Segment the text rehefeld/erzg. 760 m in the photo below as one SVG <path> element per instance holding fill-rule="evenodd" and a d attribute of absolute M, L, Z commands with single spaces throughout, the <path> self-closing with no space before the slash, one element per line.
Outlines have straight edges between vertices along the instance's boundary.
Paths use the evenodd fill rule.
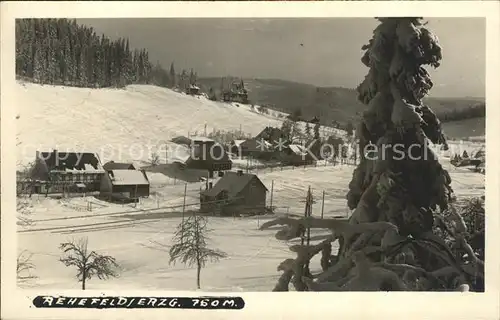
<path fill-rule="evenodd" d="M 92 297 L 38 296 L 33 299 L 33 305 L 38 308 L 83 308 L 100 309 L 123 308 L 131 309 L 132 308 L 166 308 L 189 309 L 233 309 L 238 310 L 244 308 L 245 304 L 244 300 L 240 297 Z"/>

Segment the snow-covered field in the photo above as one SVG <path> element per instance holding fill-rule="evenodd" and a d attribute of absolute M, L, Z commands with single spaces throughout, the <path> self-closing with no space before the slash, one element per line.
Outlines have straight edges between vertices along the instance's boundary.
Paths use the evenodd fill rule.
<path fill-rule="evenodd" d="M 104 281 L 93 279 L 86 286 L 92 289 L 146 289 L 169 290 L 194 290 L 196 286 L 196 270 L 179 264 L 169 265 L 169 254 L 153 243 L 163 243 L 168 250 L 173 232 L 180 221 L 179 207 L 146 212 L 142 210 L 151 208 L 181 205 L 183 200 L 184 185 L 161 186 L 161 181 L 154 181 L 153 192 L 159 195 L 141 203 L 138 207 L 101 203 L 94 199 L 75 198 L 62 203 L 58 200 L 35 196 L 32 200 L 32 217 L 35 221 L 35 225 L 19 229 L 18 251 L 26 250 L 33 254 L 32 261 L 36 267 L 34 274 L 38 277 L 23 285 L 59 289 L 78 289 L 79 285 L 75 278 L 75 270 L 66 267 L 58 260 L 60 256 L 59 243 L 81 237 L 88 237 L 90 249 L 114 256 L 122 268 L 121 277 Z M 270 217 L 232 218 L 209 217 L 209 226 L 212 230 L 211 244 L 227 253 L 229 257 L 214 264 L 209 264 L 202 270 L 201 279 L 202 289 L 212 291 L 271 291 L 280 273 L 275 269 L 280 262 L 294 255 L 286 249 L 290 244 L 274 239 L 275 230 L 258 231 L 258 226 Z M 270 190 L 270 181 L 274 181 L 273 203 L 281 213 L 302 213 L 304 204 L 303 200 L 308 186 L 312 185 L 316 202 L 313 208 L 313 215 L 321 215 L 321 193 L 325 189 L 325 217 L 347 215 L 348 210 L 344 201 L 353 166 L 294 169 L 292 180 L 289 170 L 263 174 L 259 176 Z M 445 166 L 450 170 L 453 181 L 453 187 L 458 197 L 484 195 L 484 175 L 474 173 L 464 168 L 455 168 L 445 162 Z M 196 204 L 199 183 L 188 184 L 186 204 Z M 92 212 L 84 211 L 87 201 L 93 201 Z M 312 271 L 319 271 L 319 261 L 313 261 Z M 312 237 L 325 234 L 323 230 L 313 230 Z"/>
<path fill-rule="evenodd" d="M 89 249 L 115 257 L 122 268 L 119 278 L 103 281 L 92 278 L 87 284 L 87 289 L 132 289 L 191 290 L 196 288 L 196 270 L 180 264 L 169 265 L 168 249 L 173 232 L 181 219 L 179 212 L 183 203 L 184 183 L 172 184 L 171 178 L 159 173 L 148 172 L 152 185 L 150 198 L 142 201 L 138 206 L 111 204 L 87 196 L 61 200 L 35 195 L 29 200 L 33 225 L 18 228 L 18 253 L 24 250 L 33 254 L 32 261 L 36 268 L 33 272 L 37 277 L 22 285 L 59 289 L 78 289 L 81 285 L 76 281 L 74 269 L 65 267 L 59 260 L 61 253 L 58 244 L 74 238 L 89 237 Z M 255 113 L 246 106 L 234 106 L 191 97 L 165 89 L 148 86 L 130 86 L 125 90 L 68 88 L 27 84 L 18 85 L 16 96 L 19 115 L 17 122 L 19 133 L 18 158 L 25 163 L 32 161 L 36 149 L 52 149 L 56 145 L 59 150 L 81 148 L 99 152 L 104 144 L 114 148 L 169 139 L 177 135 L 187 135 L 187 131 L 203 131 L 206 122 L 207 129 L 236 130 L 240 128 L 247 133 L 256 134 L 268 125 L 279 125 L 280 119 Z M 228 257 L 215 264 L 208 264 L 201 272 L 201 289 L 215 291 L 271 291 L 280 273 L 275 269 L 280 262 L 294 256 L 288 249 L 288 244 L 274 239 L 275 230 L 258 231 L 258 226 L 270 217 L 232 217 L 228 218 L 210 217 L 211 245 L 226 252 Z M 259 177 L 270 190 L 273 183 L 273 204 L 280 213 L 303 213 L 306 189 L 311 185 L 314 197 L 313 215 L 321 215 L 323 190 L 325 194 L 324 217 L 349 215 L 345 197 L 354 166 L 334 166 L 307 167 L 259 173 Z M 455 192 L 460 197 L 484 194 L 484 175 L 472 172 L 465 168 L 453 168 L 448 159 L 443 157 L 443 165 L 450 171 Z M 186 210 L 196 209 L 199 199 L 200 182 L 187 184 Z M 112 160 L 143 160 L 150 156 L 147 152 L 142 159 L 123 151 L 123 157 Z M 478 148 L 477 144 L 472 143 L 466 147 L 469 152 Z M 319 270 L 319 261 L 313 261 L 312 271 Z M 313 238 L 326 232 L 314 230 L 311 234 Z M 91 201 L 92 212 L 85 210 Z M 162 243 L 166 247 L 160 248 L 153 243 Z M 103 153 L 100 160 L 108 160 Z M 35 148 L 25 153 L 30 146 Z"/>

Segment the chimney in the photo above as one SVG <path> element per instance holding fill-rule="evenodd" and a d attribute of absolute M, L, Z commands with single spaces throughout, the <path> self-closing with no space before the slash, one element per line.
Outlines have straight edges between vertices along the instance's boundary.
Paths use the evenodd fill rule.
<path fill-rule="evenodd" d="M 243 170 L 238 170 L 237 173 L 238 176 L 242 176 L 243 174 Z"/>

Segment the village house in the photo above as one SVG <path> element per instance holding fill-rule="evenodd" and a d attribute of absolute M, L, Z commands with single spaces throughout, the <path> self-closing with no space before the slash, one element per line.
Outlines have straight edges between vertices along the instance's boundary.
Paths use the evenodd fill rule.
<path fill-rule="evenodd" d="M 228 102 L 239 102 L 244 104 L 248 103 L 248 95 L 247 91 L 244 89 L 239 91 L 231 90 L 227 90 L 223 91 L 223 101 Z"/>
<path fill-rule="evenodd" d="M 232 140 L 230 143 L 230 149 L 229 147 L 230 152 L 240 157 L 248 157 L 259 158 L 263 157 L 267 154 L 272 153 L 271 144 L 264 140 L 258 140 L 254 138 L 243 140 Z"/>
<path fill-rule="evenodd" d="M 122 163 L 111 161 L 109 161 L 103 165 L 103 169 L 106 171 L 115 170 L 136 170 L 137 168 L 131 163 Z"/>
<path fill-rule="evenodd" d="M 274 145 L 278 144 L 280 140 L 286 139 L 286 136 L 280 128 L 277 128 L 269 126 L 265 128 L 257 135 L 255 137 L 256 140 L 264 140 Z"/>
<path fill-rule="evenodd" d="M 186 146 L 185 143 L 189 142 L 188 149 L 185 155 L 181 156 L 177 156 L 176 162 L 180 163 L 184 169 L 206 170 L 209 177 L 212 178 L 215 171 L 224 171 L 231 170 L 232 166 L 232 162 L 227 152 L 225 151 L 223 146 L 212 139 L 205 137 L 191 137 L 186 141 L 180 138 L 177 140 L 184 142 L 179 144 Z"/>
<path fill-rule="evenodd" d="M 190 95 L 200 95 L 200 88 L 198 86 L 191 84 L 186 89 L 186 93 Z"/>
<path fill-rule="evenodd" d="M 41 152 L 37 151 L 35 162 L 30 174 L 34 193 L 63 193 L 63 195 L 67 192 L 90 192 L 99 191 L 101 180 L 105 172 L 100 162 L 98 155 L 94 153 L 62 152 L 55 150 L 51 152 Z"/>
<path fill-rule="evenodd" d="M 295 144 L 290 144 L 281 150 L 280 158 L 283 165 L 301 166 L 306 165 L 311 165 L 316 163 L 316 159 L 311 155 L 304 146 Z"/>
<path fill-rule="evenodd" d="M 248 103 L 248 92 L 244 86 L 244 83 L 242 79 L 240 82 L 236 81 L 234 81 L 231 85 L 229 89 L 222 90 L 222 97 L 223 101 L 228 102 L 239 102 L 244 104 Z"/>
<path fill-rule="evenodd" d="M 144 170 L 114 169 L 106 172 L 101 181 L 100 192 L 101 197 L 109 200 L 136 201 L 142 197 L 149 197 L 150 193 L 150 183 Z"/>
<path fill-rule="evenodd" d="M 244 213 L 257 212 L 259 213 L 264 211 L 266 207 L 266 197 L 268 189 L 256 175 L 245 173 L 241 170 L 234 172 L 226 172 L 217 182 L 213 187 L 210 183 L 207 190 L 201 192 L 200 197 L 200 210 L 203 212 L 210 212 L 219 213 L 223 215 L 231 215 Z"/>

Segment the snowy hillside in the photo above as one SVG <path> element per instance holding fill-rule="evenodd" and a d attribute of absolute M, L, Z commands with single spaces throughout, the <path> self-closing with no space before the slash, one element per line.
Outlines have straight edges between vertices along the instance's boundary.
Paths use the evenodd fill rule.
<path fill-rule="evenodd" d="M 264 115 L 252 110 L 249 106 L 238 104 L 228 104 L 211 101 L 203 97 L 193 97 L 164 88 L 146 85 L 133 85 L 123 89 L 94 89 L 18 83 L 15 94 L 18 119 L 17 120 L 18 144 L 17 157 L 24 164 L 34 160 L 36 150 L 85 151 L 98 152 L 103 162 L 111 159 L 126 161 L 145 161 L 150 157 L 151 151 L 177 135 L 203 134 L 205 123 L 207 132 L 214 130 L 241 130 L 245 133 L 255 135 L 267 126 L 281 126 L 281 121 L 276 113 Z"/>

